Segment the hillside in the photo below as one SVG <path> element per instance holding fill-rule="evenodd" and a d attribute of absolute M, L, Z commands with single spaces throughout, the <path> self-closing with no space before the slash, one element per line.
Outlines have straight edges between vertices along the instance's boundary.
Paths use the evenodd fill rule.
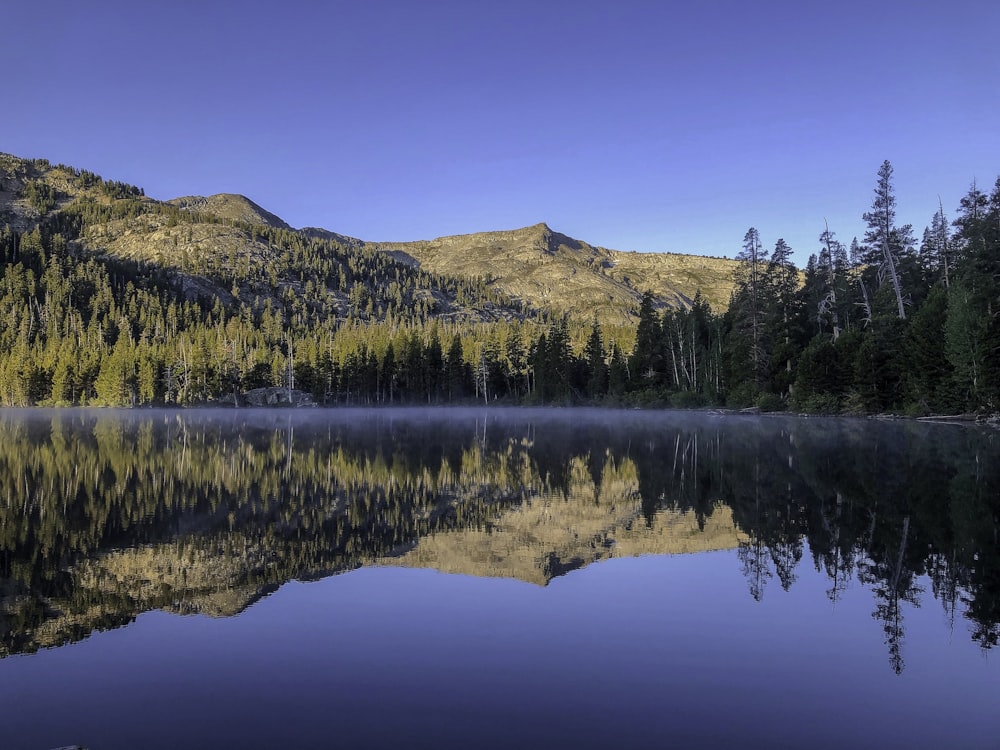
<path fill-rule="evenodd" d="M 86 170 L 0 154 L 0 405 L 115 405 L 273 402 L 275 388 L 291 403 L 351 404 L 464 402 L 596 403 L 642 390 L 655 391 L 666 385 L 693 393 L 686 405 L 710 403 L 720 394 L 721 349 L 711 342 L 720 329 L 706 305 L 692 306 L 698 293 L 720 313 L 732 282 L 732 262 L 703 258 L 619 252 L 593 246 L 539 224 L 518 230 L 473 234 L 409 243 L 373 243 L 317 228 L 297 230 L 248 198 L 234 193 L 156 201 L 137 186 L 106 179 Z M 651 347 L 649 363 L 635 358 L 638 313 L 646 292 L 654 295 L 646 314 L 669 318 L 670 364 Z"/>
<path fill-rule="evenodd" d="M 597 315 L 600 320 L 615 323 L 635 322 L 642 294 L 648 290 L 654 293 L 661 307 L 688 308 L 698 290 L 717 312 L 726 309 L 732 287 L 734 261 L 689 255 L 625 252 L 597 247 L 552 230 L 543 223 L 520 229 L 449 236 L 427 241 L 374 244 L 375 248 L 416 264 L 433 273 L 448 273 L 471 278 L 484 278 L 505 294 L 538 307 L 579 317 Z"/>
<path fill-rule="evenodd" d="M 289 225 L 278 217 L 259 206 L 245 196 L 233 194 L 217 194 L 208 197 L 196 196 L 189 196 L 173 199 L 168 202 L 186 211 L 208 213 L 224 219 L 251 224 L 259 224 L 282 229 L 292 229 Z"/>
<path fill-rule="evenodd" d="M 185 196 L 161 202 L 145 196 L 141 188 L 106 180 L 84 170 L 0 154 L 0 223 L 21 234 L 43 223 L 54 224 L 60 214 L 89 208 L 78 237 L 71 238 L 86 252 L 154 264 L 182 274 L 181 284 L 191 295 L 217 295 L 227 301 L 243 277 L 259 276 L 278 265 L 287 274 L 302 276 L 294 263 L 281 262 L 282 250 L 295 243 L 325 245 L 327 253 L 342 252 L 346 257 L 377 252 L 391 259 L 386 274 L 368 280 L 369 296 L 379 297 L 378 288 L 396 280 L 398 264 L 439 277 L 490 288 L 494 310 L 460 310 L 446 292 L 428 294 L 439 314 L 486 320 L 519 317 L 520 308 L 564 314 L 588 320 L 596 314 L 602 322 L 616 324 L 634 323 L 643 292 L 654 292 L 658 307 L 687 308 L 698 291 L 717 312 L 726 309 L 732 285 L 733 261 L 690 255 L 624 252 L 595 246 L 552 230 L 544 223 L 520 229 L 443 237 L 428 241 L 385 243 L 364 241 L 321 228 L 292 229 L 285 221 L 242 195 Z M 362 314 L 344 294 L 338 301 L 339 315 Z M 516 310 L 504 311 L 501 297 L 517 301 Z M 270 286 L 285 287 L 288 279 L 278 278 Z"/>
<path fill-rule="evenodd" d="M 376 252 L 333 232 L 318 230 L 294 231 L 287 223 L 242 195 L 226 194 L 159 201 L 146 196 L 141 188 L 104 179 L 85 170 L 0 154 L 0 229 L 15 237 L 40 229 L 47 235 L 59 234 L 76 260 L 91 258 L 127 262 L 166 272 L 188 300 L 217 299 L 227 306 L 238 299 L 260 307 L 266 305 L 334 319 L 382 320 L 393 314 L 475 321 L 511 320 L 524 317 L 522 306 L 457 279 L 430 274 Z"/>

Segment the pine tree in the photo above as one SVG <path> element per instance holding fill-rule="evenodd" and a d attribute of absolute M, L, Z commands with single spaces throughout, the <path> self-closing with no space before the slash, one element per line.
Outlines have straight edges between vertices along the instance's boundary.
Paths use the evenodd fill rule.
<path fill-rule="evenodd" d="M 771 382 L 774 391 L 781 395 L 788 395 L 793 381 L 793 362 L 800 344 L 799 320 L 800 316 L 801 298 L 798 294 L 798 272 L 792 260 L 792 250 L 783 239 L 778 239 L 765 271 L 766 277 L 765 287 L 768 294 L 767 304 L 766 339 L 772 347 L 768 357 L 772 363 Z"/>
<path fill-rule="evenodd" d="M 131 345 L 125 336 L 119 336 L 114 348 L 102 360 L 101 367 L 94 384 L 98 401 L 102 404 L 108 406 L 120 406 L 133 404 L 135 397 L 135 371 L 134 358 Z"/>
<path fill-rule="evenodd" d="M 947 357 L 945 332 L 948 300 L 947 291 L 943 285 L 936 285 L 924 303 L 911 318 L 904 340 L 904 347 L 907 364 L 905 371 L 908 387 L 907 400 L 920 406 L 921 412 L 935 411 L 940 412 L 949 408 L 953 399 L 951 393 L 954 374 Z"/>
<path fill-rule="evenodd" d="M 431 327 L 430 337 L 425 350 L 424 364 L 425 368 L 424 378 L 428 404 L 439 400 L 443 389 L 441 381 L 443 376 L 444 360 L 438 332 L 438 326 L 435 320 Z"/>
<path fill-rule="evenodd" d="M 619 397 L 625 393 L 629 383 L 629 374 L 628 365 L 626 359 L 622 354 L 616 343 L 612 343 L 608 372 L 608 391 L 611 396 Z"/>
<path fill-rule="evenodd" d="M 550 399 L 555 386 L 555 375 L 549 371 L 548 348 L 548 342 L 546 334 L 542 332 L 532 347 L 530 353 L 531 372 L 533 373 L 533 386 L 532 393 L 533 401 L 544 403 Z"/>
<path fill-rule="evenodd" d="M 572 356 L 567 317 L 561 317 L 550 326 L 545 355 L 545 361 L 546 377 L 550 385 L 551 392 L 550 396 L 553 400 L 562 401 L 571 398 L 573 389 L 571 376 L 572 366 Z"/>
<path fill-rule="evenodd" d="M 606 394 L 608 389 L 608 367 L 605 357 L 605 352 L 598 320 L 595 316 L 587 343 L 584 350 L 584 359 L 587 365 L 588 377 L 586 385 L 587 395 L 592 399 L 600 398 Z"/>
<path fill-rule="evenodd" d="M 975 182 L 960 203 L 959 215 L 955 222 L 957 229 L 955 240 L 959 250 L 954 283 L 949 287 L 947 316 L 945 331 L 948 359 L 954 369 L 959 394 L 971 407 L 996 409 L 1000 404 L 1000 307 L 1000 178 L 990 197 L 979 191 Z"/>
<path fill-rule="evenodd" d="M 653 293 L 647 290 L 643 296 L 641 301 L 634 348 L 629 363 L 629 371 L 635 375 L 635 384 L 642 388 L 656 387 L 662 380 L 665 373 L 665 365 L 660 318 L 656 311 Z"/>
<path fill-rule="evenodd" d="M 934 215 L 930 226 L 925 228 L 919 252 L 920 264 L 924 275 L 925 283 L 928 287 L 940 281 L 947 288 L 950 284 L 950 279 L 954 266 L 954 259 L 952 255 L 952 245 L 949 224 L 944 214 L 943 207 L 939 203 L 939 209 Z"/>
<path fill-rule="evenodd" d="M 50 399 L 53 405 L 59 406 L 66 405 L 73 405 L 76 401 L 76 365 L 78 358 L 78 352 L 73 340 L 68 338 L 61 343 L 53 372 Z"/>
<path fill-rule="evenodd" d="M 888 281 L 895 297 L 897 314 L 900 319 L 905 319 L 904 293 L 901 263 L 912 254 L 912 246 L 915 242 L 910 225 L 895 226 L 896 202 L 892 181 L 893 168 L 887 159 L 880 167 L 871 210 L 862 215 L 868 226 L 864 239 L 864 260 L 870 267 L 877 269 L 878 288 Z"/>
<path fill-rule="evenodd" d="M 767 311 L 771 295 L 767 286 L 768 278 L 766 272 L 769 261 L 768 255 L 761 244 L 758 231 L 752 227 L 745 233 L 743 249 L 737 256 L 738 265 L 734 272 L 734 290 L 732 294 L 728 314 L 730 329 L 727 338 L 728 371 L 731 379 L 750 391 L 738 399 L 745 400 L 745 396 L 754 397 L 762 390 L 767 382 L 771 348 L 766 336 Z"/>
<path fill-rule="evenodd" d="M 828 327 L 835 342 L 843 330 L 849 330 L 851 316 L 849 288 L 849 274 L 850 264 L 847 251 L 835 237 L 835 233 L 827 225 L 819 238 L 821 246 L 816 262 L 815 270 L 820 287 L 815 314 L 821 332 Z"/>
<path fill-rule="evenodd" d="M 506 362 L 506 371 L 508 379 L 507 390 L 517 398 L 520 398 L 527 394 L 529 389 L 528 354 L 524 344 L 520 326 L 515 326 L 509 332 L 504 344 L 504 354 Z"/>
<path fill-rule="evenodd" d="M 447 354 L 445 364 L 446 373 L 445 377 L 448 396 L 449 400 L 454 401 L 464 398 L 468 393 L 468 381 L 466 365 L 464 360 L 462 343 L 460 336 L 456 333 L 452 338 Z"/>
<path fill-rule="evenodd" d="M 379 369 L 379 393 L 378 400 L 393 403 L 396 396 L 397 370 L 396 365 L 395 350 L 392 342 L 390 341 L 385 349 Z"/>

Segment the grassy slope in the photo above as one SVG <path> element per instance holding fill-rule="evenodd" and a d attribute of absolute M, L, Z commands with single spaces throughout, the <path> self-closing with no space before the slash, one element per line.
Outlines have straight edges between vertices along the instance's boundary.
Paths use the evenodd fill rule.
<path fill-rule="evenodd" d="M 729 260 L 686 255 L 625 252 L 596 247 L 553 231 L 543 223 L 521 229 L 444 237 L 429 241 L 379 244 L 375 246 L 398 257 L 408 258 L 431 272 L 489 279 L 506 294 L 564 313 L 585 318 L 597 314 L 605 323 L 635 322 L 642 294 L 651 290 L 663 306 L 688 307 L 699 289 L 715 310 L 723 311 L 728 304 L 735 262 Z"/>

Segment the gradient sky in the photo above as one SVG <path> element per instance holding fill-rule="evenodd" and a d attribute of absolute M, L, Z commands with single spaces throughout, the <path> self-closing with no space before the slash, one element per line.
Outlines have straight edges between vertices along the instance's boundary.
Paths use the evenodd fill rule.
<path fill-rule="evenodd" d="M 996 48 L 1000 3 L 995 0 L 840 2 L 659 2 L 380 0 L 368 2 L 10 2 L 1 10 L 4 108 L 0 111 L 0 151 L 63 162 L 140 185 L 154 198 L 237 191 L 296 226 L 319 226 L 368 240 L 407 240 L 546 223 L 558 231 L 615 249 L 736 255 L 747 227 L 756 225 L 767 247 L 784 236 L 801 264 L 816 249 L 825 218 L 843 242 L 861 234 L 881 161 L 893 162 L 900 223 L 912 222 L 919 238 L 941 199 L 950 217 L 974 178 L 987 191 L 1000 173 L 1000 55 Z"/>

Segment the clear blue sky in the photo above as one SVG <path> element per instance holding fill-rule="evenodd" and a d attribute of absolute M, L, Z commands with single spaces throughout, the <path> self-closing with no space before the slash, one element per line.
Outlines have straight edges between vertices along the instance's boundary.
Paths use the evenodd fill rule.
<path fill-rule="evenodd" d="M 784 236 L 801 264 L 816 248 L 825 217 L 843 242 L 861 234 L 881 161 L 893 162 L 900 223 L 912 222 L 919 238 L 941 199 L 950 216 L 975 177 L 987 191 L 1000 172 L 1000 1 L 784 2 L 395 1 L 347 2 L 36 2 L 13 0 L 2 9 L 4 106 L 0 112 L 0 151 L 63 162 L 141 185 L 152 197 L 241 192 L 296 226 L 319 226 L 368 240 L 405 240 L 545 223 L 566 234 L 616 249 L 736 255 L 747 227 L 756 225 L 766 246 Z"/>

